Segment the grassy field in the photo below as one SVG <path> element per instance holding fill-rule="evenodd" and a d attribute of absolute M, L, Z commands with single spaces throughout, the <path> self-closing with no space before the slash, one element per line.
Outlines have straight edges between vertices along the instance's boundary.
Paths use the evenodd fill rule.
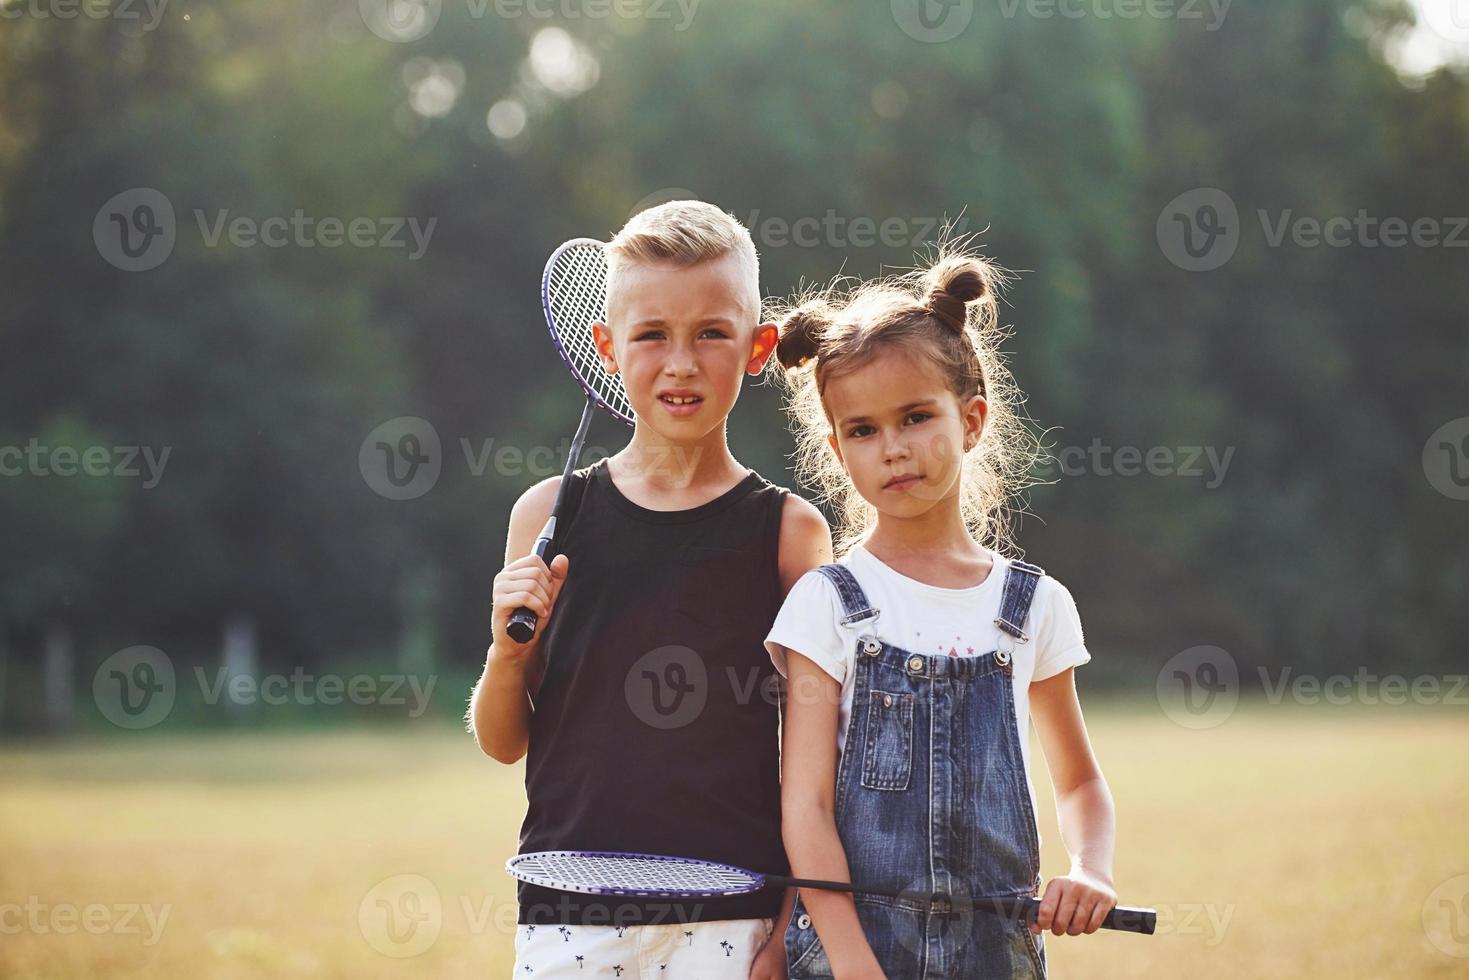
<path fill-rule="evenodd" d="M 471 739 L 450 728 L 417 730 L 116 736 L 108 740 L 0 745 L 0 976 L 30 978 L 505 977 L 510 973 L 515 909 L 512 883 L 499 869 L 513 849 L 524 806 L 520 767 L 504 768 L 479 755 Z M 1152 938 L 1112 935 L 1050 940 L 1053 977 L 1328 978 L 1464 977 L 1469 967 L 1469 897 L 1469 866 L 1469 720 L 1463 713 L 1244 708 L 1216 730 L 1190 731 L 1172 725 L 1155 710 L 1101 706 L 1089 711 L 1098 748 L 1120 806 L 1118 881 L 1125 901 L 1160 908 L 1160 933 Z M 1038 777 L 1047 875 L 1065 869 L 1043 772 Z"/>

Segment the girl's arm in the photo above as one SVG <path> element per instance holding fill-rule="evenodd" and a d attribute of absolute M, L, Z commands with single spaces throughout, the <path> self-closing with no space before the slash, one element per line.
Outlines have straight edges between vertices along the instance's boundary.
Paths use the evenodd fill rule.
<path fill-rule="evenodd" d="M 787 650 L 788 690 L 782 749 L 782 831 L 793 876 L 849 882 L 849 867 L 835 822 L 834 802 L 837 761 L 836 738 L 842 689 L 832 677 L 805 656 Z M 802 897 L 837 978 L 882 977 L 883 973 L 863 933 L 851 894 L 803 889 Z"/>
<path fill-rule="evenodd" d="M 1049 927 L 1055 935 L 1093 933 L 1116 903 L 1112 867 L 1115 832 L 1115 810 L 1110 792 L 1091 747 L 1074 683 L 1073 668 L 1029 686 L 1030 709 L 1048 765 L 1055 794 L 1059 828 L 1071 859 L 1071 872 L 1048 883 L 1033 931 L 1037 933 Z"/>

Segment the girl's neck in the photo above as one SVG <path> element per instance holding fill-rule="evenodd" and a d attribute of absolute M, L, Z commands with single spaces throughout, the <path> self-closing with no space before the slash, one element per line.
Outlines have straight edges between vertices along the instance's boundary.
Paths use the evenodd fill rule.
<path fill-rule="evenodd" d="M 879 514 L 874 530 L 861 543 L 868 552 L 889 564 L 904 562 L 947 564 L 955 561 L 988 559 L 988 551 L 974 540 L 963 520 L 957 497 L 953 497 L 921 515 L 910 518 L 900 518 Z"/>

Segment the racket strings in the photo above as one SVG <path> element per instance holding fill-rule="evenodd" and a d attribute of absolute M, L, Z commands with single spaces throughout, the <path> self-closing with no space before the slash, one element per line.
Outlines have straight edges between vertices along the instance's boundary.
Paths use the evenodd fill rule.
<path fill-rule="evenodd" d="M 516 877 L 552 888 L 594 893 L 634 893 L 671 896 L 744 893 L 759 888 L 763 881 L 736 867 L 686 859 L 631 855 L 626 856 L 576 852 L 542 852 L 514 858 L 507 869 Z"/>
<path fill-rule="evenodd" d="M 607 266 L 602 243 L 585 241 L 576 243 L 559 253 L 548 271 L 546 282 L 546 303 L 558 345 L 569 368 L 588 392 L 594 394 L 601 405 L 630 425 L 634 416 L 620 375 L 610 375 L 604 370 L 592 332 L 592 323 L 606 321 Z"/>

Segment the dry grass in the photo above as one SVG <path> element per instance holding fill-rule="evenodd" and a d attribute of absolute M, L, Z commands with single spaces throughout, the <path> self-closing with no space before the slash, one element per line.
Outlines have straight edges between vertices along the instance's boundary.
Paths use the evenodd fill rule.
<path fill-rule="evenodd" d="M 450 729 L 302 734 L 163 735 L 0 747 L 0 976 L 31 978 L 505 977 L 510 973 L 515 892 L 500 866 L 513 849 L 524 807 L 519 768 L 505 769 L 479 755 L 471 739 Z M 1113 707 L 1091 711 L 1093 734 L 1120 806 L 1119 881 L 1125 902 L 1156 905 L 1165 916 L 1155 938 L 1110 935 L 1050 940 L 1052 974 L 1063 977 L 1314 978 L 1463 977 L 1469 962 L 1435 949 L 1424 932 L 1423 907 L 1437 885 L 1468 872 L 1469 720 L 1459 714 L 1255 708 L 1205 733 L 1177 729 L 1154 710 Z M 1065 869 L 1044 777 L 1038 776 L 1048 874 Z M 122 929 L 123 908 L 141 905 L 168 916 L 155 940 L 141 911 Z M 419 917 L 417 930 L 390 935 L 384 908 Z M 93 935 L 79 918 L 66 933 L 68 908 L 92 916 Z"/>

